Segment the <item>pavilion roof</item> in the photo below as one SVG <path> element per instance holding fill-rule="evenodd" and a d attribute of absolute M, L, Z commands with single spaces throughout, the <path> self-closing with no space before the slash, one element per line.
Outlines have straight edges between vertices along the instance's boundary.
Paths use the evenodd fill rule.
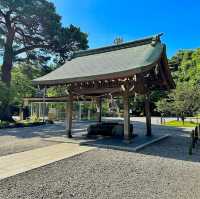
<path fill-rule="evenodd" d="M 161 43 L 160 39 L 160 35 L 153 36 L 138 40 L 117 45 L 114 45 L 101 48 L 83 51 L 75 52 L 72 58 L 63 65 L 55 70 L 46 75 L 39 78 L 33 80 L 33 84 L 44 85 L 53 85 L 85 81 L 102 80 L 114 78 L 121 78 L 143 72 L 150 70 L 160 60 L 163 55 L 166 57 L 165 52 L 165 45 Z"/>

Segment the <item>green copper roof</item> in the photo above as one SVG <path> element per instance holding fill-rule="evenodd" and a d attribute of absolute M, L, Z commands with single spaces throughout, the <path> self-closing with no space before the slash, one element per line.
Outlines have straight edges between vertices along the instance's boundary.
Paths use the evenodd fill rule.
<path fill-rule="evenodd" d="M 98 80 L 115 77 L 115 78 L 129 76 L 147 70 L 151 69 L 159 60 L 163 52 L 163 45 L 160 41 L 160 34 L 155 36 L 146 38 L 138 40 L 131 42 L 124 43 L 119 45 L 115 45 L 91 50 L 82 51 L 75 53 L 71 60 L 66 62 L 64 65 L 46 75 L 32 81 L 36 84 L 47 85 L 51 85 L 67 83 L 74 82 L 94 80 Z"/>

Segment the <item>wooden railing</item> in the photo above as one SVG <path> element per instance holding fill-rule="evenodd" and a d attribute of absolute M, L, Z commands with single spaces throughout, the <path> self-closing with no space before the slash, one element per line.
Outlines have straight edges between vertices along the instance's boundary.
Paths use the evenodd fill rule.
<path fill-rule="evenodd" d="M 198 125 L 198 127 L 197 125 L 193 131 L 192 129 L 191 136 L 191 142 L 189 148 L 189 154 L 192 155 L 193 151 L 197 145 L 198 140 L 200 140 L 200 125 Z"/>

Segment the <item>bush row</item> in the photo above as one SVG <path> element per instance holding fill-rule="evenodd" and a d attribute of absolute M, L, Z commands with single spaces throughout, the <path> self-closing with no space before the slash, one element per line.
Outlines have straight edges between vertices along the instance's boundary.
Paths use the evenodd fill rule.
<path fill-rule="evenodd" d="M 0 129 L 7 128 L 14 128 L 27 127 L 31 127 L 43 125 L 48 124 L 53 124 L 53 123 L 52 121 L 40 122 L 41 121 L 35 122 L 31 122 L 19 123 L 21 122 L 17 123 L 11 123 L 4 121 L 0 121 Z"/>

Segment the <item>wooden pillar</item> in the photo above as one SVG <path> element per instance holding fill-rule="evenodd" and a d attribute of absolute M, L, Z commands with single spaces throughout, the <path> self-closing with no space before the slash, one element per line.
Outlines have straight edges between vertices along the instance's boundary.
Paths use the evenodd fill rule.
<path fill-rule="evenodd" d="M 88 118 L 88 121 L 90 121 L 91 115 L 90 109 L 88 109 L 88 116 L 87 114 Z"/>
<path fill-rule="evenodd" d="M 31 118 L 33 115 L 33 105 L 32 101 L 30 105 L 31 107 Z"/>
<path fill-rule="evenodd" d="M 43 91 L 43 101 L 42 106 L 43 118 L 43 122 L 45 122 L 46 110 L 46 104 L 45 100 L 46 94 L 46 86 Z"/>
<path fill-rule="evenodd" d="M 24 107 L 20 107 L 20 113 L 19 111 L 20 121 L 24 119 L 23 108 Z"/>
<path fill-rule="evenodd" d="M 68 138 L 72 138 L 72 133 L 71 135 L 72 127 L 72 117 L 73 101 L 73 97 L 71 93 L 70 92 L 69 96 L 66 109 L 66 129 Z"/>
<path fill-rule="evenodd" d="M 150 104 L 150 98 L 149 93 L 145 95 L 145 108 L 146 122 L 146 136 L 151 136 L 152 132 L 151 127 L 151 119 Z"/>
<path fill-rule="evenodd" d="M 97 121 L 100 122 L 102 121 L 102 99 L 100 96 L 97 100 Z"/>
<path fill-rule="evenodd" d="M 132 132 L 130 132 L 130 121 L 129 106 L 129 94 L 127 90 L 125 91 L 124 92 L 123 98 L 124 108 L 124 141 L 128 143 L 130 143 L 130 142 L 132 138 Z"/>
<path fill-rule="evenodd" d="M 39 114 L 38 115 L 40 120 L 41 114 L 41 103 L 40 102 L 38 103 L 39 109 Z"/>
<path fill-rule="evenodd" d="M 82 108 L 81 110 L 82 107 L 81 106 L 82 104 L 80 100 L 79 102 L 79 117 L 78 118 L 80 122 L 81 120 L 82 112 Z"/>

